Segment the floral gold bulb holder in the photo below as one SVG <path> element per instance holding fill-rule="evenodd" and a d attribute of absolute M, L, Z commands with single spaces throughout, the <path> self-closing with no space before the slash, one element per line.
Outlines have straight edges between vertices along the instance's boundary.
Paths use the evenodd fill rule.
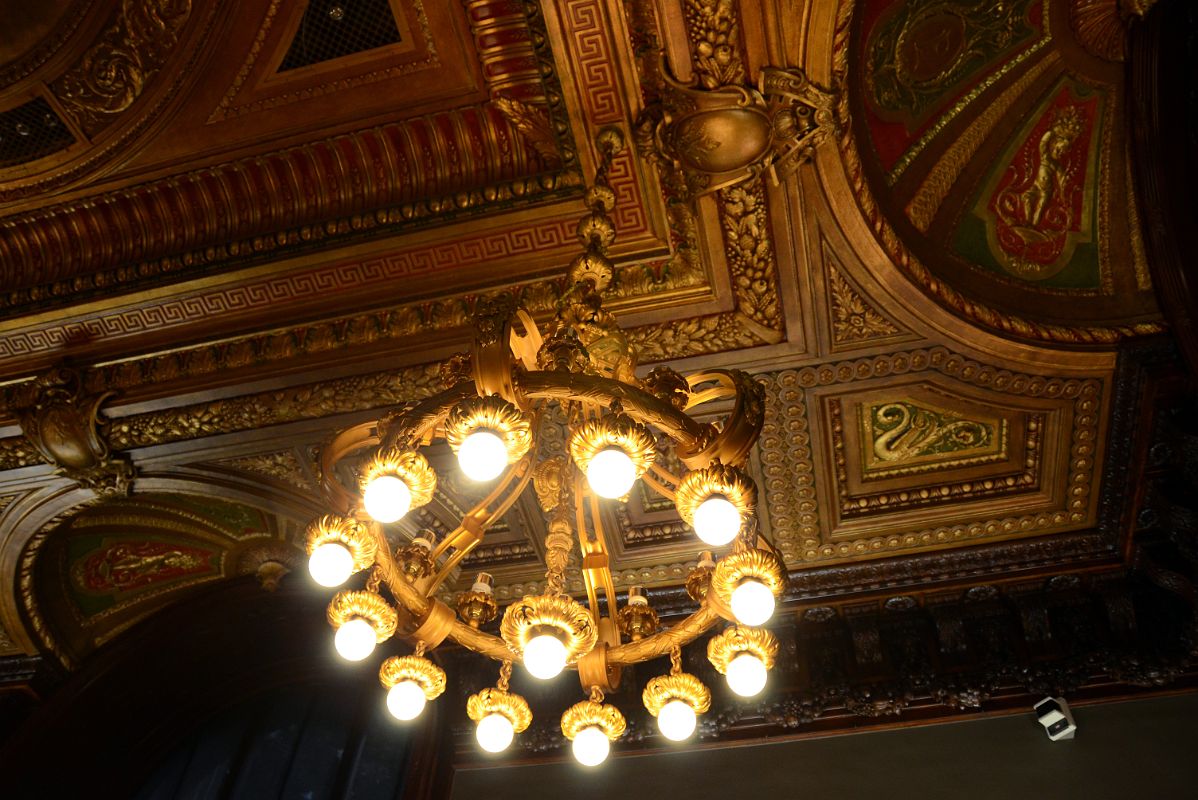
<path fill-rule="evenodd" d="M 529 704 L 522 696 L 499 688 L 485 688 L 467 698 L 466 708 L 469 719 L 477 724 L 491 714 L 498 714 L 504 717 L 512 724 L 514 733 L 519 734 L 528 728 L 532 720 L 532 714 Z"/>
<path fill-rule="evenodd" d="M 432 546 L 435 539 L 435 533 L 427 530 L 422 532 L 409 543 L 397 550 L 396 559 L 404 575 L 409 581 L 414 582 L 431 575 L 435 572 L 435 565 L 431 557 Z"/>
<path fill-rule="evenodd" d="M 779 644 L 775 636 L 768 629 L 734 625 L 727 628 L 708 642 L 708 658 L 710 662 L 720 674 L 726 674 L 729 663 L 737 656 L 743 653 L 748 653 L 758 658 L 768 671 L 773 668 L 779 649 Z"/>
<path fill-rule="evenodd" d="M 655 633 L 660 624 L 658 614 L 649 606 L 642 587 L 636 586 L 630 588 L 628 601 L 626 605 L 618 610 L 617 616 L 620 631 L 626 635 L 633 641 L 638 641 Z"/>
<path fill-rule="evenodd" d="M 453 452 L 457 453 L 469 435 L 480 430 L 492 431 L 503 440 L 506 449 L 508 464 L 515 464 L 530 450 L 532 442 L 531 424 L 529 418 L 512 404 L 497 395 L 483 397 L 472 397 L 462 401 L 451 410 L 445 422 L 445 438 Z"/>
<path fill-rule="evenodd" d="M 510 605 L 505 612 L 500 625 L 500 635 L 513 653 L 523 656 L 525 646 L 535 635 L 550 634 L 556 636 L 565 646 L 567 653 L 567 664 L 573 664 L 593 649 L 598 641 L 598 631 L 591 613 L 582 605 L 565 595 L 530 595 Z"/>
<path fill-rule="evenodd" d="M 775 598 L 781 595 L 785 587 L 785 575 L 783 567 L 777 556 L 767 551 L 759 549 L 749 549 L 732 553 L 721 559 L 716 565 L 711 578 L 711 588 L 724 608 L 730 608 L 732 594 L 741 583 L 747 580 L 756 580 L 766 586 Z"/>
<path fill-rule="evenodd" d="M 436 474 L 424 456 L 417 452 L 395 448 L 385 448 L 378 451 L 372 459 L 368 462 L 361 475 L 360 488 L 363 493 L 370 483 L 377 478 L 389 475 L 398 478 L 406 485 L 411 497 L 410 506 L 416 508 L 425 505 L 431 501 L 436 487 Z"/>
<path fill-rule="evenodd" d="M 357 572 L 372 566 L 376 557 L 376 540 L 366 526 L 357 520 L 347 517 L 332 514 L 322 516 L 313 521 L 307 528 L 306 549 L 309 556 L 319 547 L 326 544 L 340 544 L 348 550 L 353 560 L 353 571 Z"/>
<path fill-rule="evenodd" d="M 603 694 L 594 692 L 592 698 L 574 704 L 563 713 L 561 720 L 561 729 L 566 738 L 572 742 L 581 730 L 593 727 L 598 728 L 610 741 L 615 741 L 625 732 L 627 725 L 625 718 L 615 706 L 601 702 Z"/>
<path fill-rule="evenodd" d="M 662 708 L 671 700 L 679 700 L 689 705 L 696 714 L 703 714 L 710 710 L 711 700 L 711 691 L 693 674 L 679 672 L 653 678 L 647 683 L 642 695 L 643 703 L 652 716 L 657 717 Z"/>
<path fill-rule="evenodd" d="M 398 625 L 398 617 L 396 612 L 378 593 L 362 590 L 341 591 L 332 598 L 327 610 L 328 621 L 335 629 L 339 629 L 346 623 L 353 619 L 360 618 L 366 620 L 374 631 L 377 643 L 382 643 L 394 635 Z"/>
<path fill-rule="evenodd" d="M 570 455 L 580 470 L 585 473 L 590 462 L 598 453 L 609 448 L 621 449 L 632 461 L 637 479 L 652 466 L 656 458 L 655 439 L 645 426 L 623 413 L 615 413 L 597 419 L 587 420 L 576 427 L 571 435 L 569 443 Z"/>
<path fill-rule="evenodd" d="M 688 594 L 693 600 L 699 603 L 703 603 L 709 592 L 715 565 L 710 549 L 702 552 L 698 563 L 687 576 L 685 583 L 685 587 Z"/>
<path fill-rule="evenodd" d="M 675 492 L 675 504 L 680 517 L 690 526 L 694 526 L 696 511 L 703 502 L 715 496 L 723 497 L 739 511 L 742 523 L 749 518 L 755 509 L 757 492 L 755 482 L 740 468 L 720 463 L 716 463 L 703 468 L 688 472 L 682 479 Z"/>
<path fill-rule="evenodd" d="M 456 606 L 459 616 L 474 629 L 478 629 L 494 620 L 498 614 L 498 605 L 494 598 L 491 588 L 493 579 L 489 573 L 480 573 L 469 591 L 459 593 L 456 598 Z"/>
<path fill-rule="evenodd" d="M 393 656 L 386 659 L 380 667 L 379 676 L 381 684 L 388 690 L 405 680 L 410 680 L 419 685 L 428 701 L 434 700 L 444 692 L 446 685 L 446 672 L 423 656 L 408 655 L 406 656 Z"/>

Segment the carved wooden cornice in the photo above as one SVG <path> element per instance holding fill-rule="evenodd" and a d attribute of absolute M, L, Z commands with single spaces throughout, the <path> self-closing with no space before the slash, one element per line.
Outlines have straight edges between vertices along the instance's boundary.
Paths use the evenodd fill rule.
<path fill-rule="evenodd" d="M 581 185 L 578 173 L 546 171 L 546 163 L 514 125 L 495 109 L 485 107 L 397 123 L 163 180 L 5 219 L 0 240 L 1 281 L 16 288 L 36 274 L 43 283 L 7 293 L 9 313 L 26 304 L 78 298 L 80 290 L 97 290 L 221 264 L 252 261 L 310 249 L 315 244 L 388 234 L 414 223 L 448 219 L 452 213 L 512 204 Z"/>

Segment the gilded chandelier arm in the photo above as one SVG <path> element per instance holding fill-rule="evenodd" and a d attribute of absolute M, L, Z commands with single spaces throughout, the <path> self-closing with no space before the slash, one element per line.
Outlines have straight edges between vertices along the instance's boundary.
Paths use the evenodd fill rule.
<path fill-rule="evenodd" d="M 608 663 L 614 665 L 631 665 L 669 654 L 674 647 L 684 646 L 704 633 L 720 620 L 721 616 L 706 603 L 695 612 L 677 624 L 643 639 L 618 645 L 610 648 L 607 654 Z"/>

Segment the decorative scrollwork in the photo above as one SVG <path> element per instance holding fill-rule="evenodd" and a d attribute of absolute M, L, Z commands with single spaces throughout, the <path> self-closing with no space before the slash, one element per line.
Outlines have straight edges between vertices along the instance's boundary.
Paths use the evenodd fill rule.
<path fill-rule="evenodd" d="M 125 110 L 141 95 L 147 83 L 160 69 L 178 42 L 180 31 L 191 15 L 192 0 L 123 0 L 121 9 L 114 22 L 84 56 L 80 63 L 53 84 L 54 93 L 66 108 L 79 119 L 84 129 L 91 133 L 103 127 L 112 116 Z"/>
<path fill-rule="evenodd" d="M 111 454 L 108 444 L 102 434 L 107 424 L 100 419 L 100 405 L 114 393 L 106 392 L 88 396 L 83 394 L 79 374 L 71 369 L 57 368 L 39 377 L 31 387 L 33 393 L 20 416 L 21 429 L 27 439 L 47 461 L 57 467 L 56 473 L 104 496 L 123 496 L 129 493 L 135 473 L 133 466 L 124 460 Z"/>

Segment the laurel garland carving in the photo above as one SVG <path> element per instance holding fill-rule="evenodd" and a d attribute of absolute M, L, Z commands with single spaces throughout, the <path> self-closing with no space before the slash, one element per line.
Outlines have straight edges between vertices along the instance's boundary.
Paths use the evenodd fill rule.
<path fill-rule="evenodd" d="M 217 463 L 231 468 L 264 476 L 290 485 L 302 490 L 309 491 L 316 488 L 293 450 L 285 450 L 280 452 L 252 455 L 239 458 L 223 460 Z"/>
<path fill-rule="evenodd" d="M 692 61 L 699 83 L 707 89 L 715 89 L 721 86 L 745 83 L 745 69 L 740 51 L 738 14 L 733 0 L 685 0 L 683 11 L 688 34 L 692 45 Z"/>
<path fill-rule="evenodd" d="M 886 218 L 873 195 L 866 177 L 850 119 L 852 115 L 846 92 L 839 95 L 838 118 L 846 121 L 836 139 L 849 182 L 863 215 L 886 253 L 894 264 L 936 301 L 971 320 L 1002 333 L 1032 339 L 1082 344 L 1113 344 L 1123 339 L 1162 333 L 1165 329 L 1162 323 L 1148 322 L 1111 326 L 1075 326 L 1044 323 L 999 311 L 966 297 L 935 275 L 913 255 Z M 856 3 L 851 0 L 840 0 L 833 46 L 833 71 L 840 76 L 848 75 L 848 55 L 852 16 Z"/>
<path fill-rule="evenodd" d="M 52 84 L 52 90 L 64 108 L 78 120 L 82 128 L 90 135 L 107 125 L 114 115 L 126 110 L 142 93 L 147 83 L 160 69 L 177 44 L 180 31 L 190 17 L 192 9 L 191 0 L 123 0 L 115 20 L 75 67 Z"/>
<path fill-rule="evenodd" d="M 122 450 L 255 428 L 287 422 L 397 405 L 428 396 L 440 389 L 439 365 L 431 364 L 307 385 L 141 414 L 116 421 L 111 426 L 110 439 L 114 447 Z"/>
<path fill-rule="evenodd" d="M 765 195 L 761 179 L 741 186 L 724 190 L 719 193 L 725 239 L 725 246 L 733 281 L 737 288 L 737 309 L 746 316 L 769 330 L 780 330 L 782 326 L 780 304 L 775 281 L 770 279 L 776 272 L 769 232 Z"/>

